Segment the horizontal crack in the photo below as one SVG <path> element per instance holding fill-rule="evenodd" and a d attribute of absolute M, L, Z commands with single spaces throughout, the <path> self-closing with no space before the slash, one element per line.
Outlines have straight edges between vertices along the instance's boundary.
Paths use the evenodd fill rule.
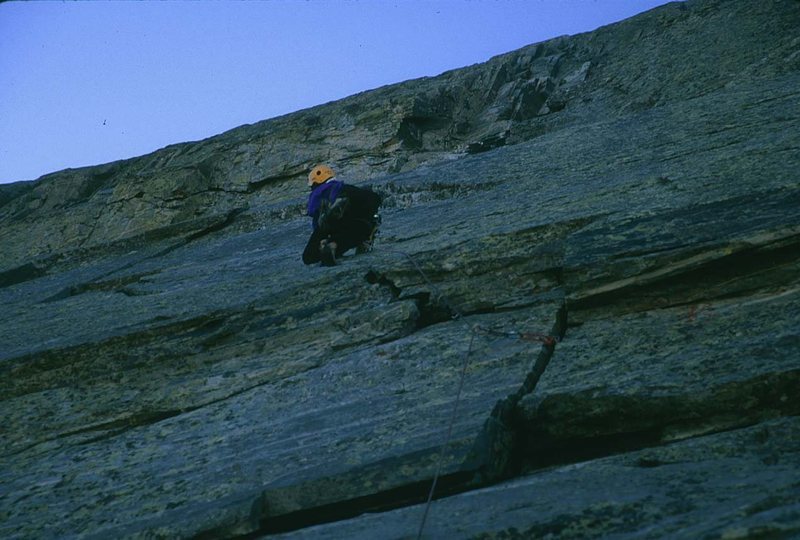
<path fill-rule="evenodd" d="M 800 259 L 800 235 L 793 235 L 765 245 L 743 245 L 736 249 L 726 246 L 701 253 L 684 260 L 660 267 L 657 271 L 597 287 L 591 290 L 574 293 L 567 299 L 572 312 L 615 306 L 616 314 L 644 309 L 662 308 L 718 299 L 735 297 L 768 287 L 785 285 L 796 277 L 796 267 Z"/>
<path fill-rule="evenodd" d="M 95 437 L 80 441 L 79 445 L 85 445 L 113 438 L 133 429 L 153 425 L 165 420 L 202 409 L 234 398 L 261 387 L 273 384 L 272 379 L 250 385 L 231 392 L 221 397 L 192 405 L 184 408 L 147 411 L 140 411 L 119 419 L 81 427 L 73 430 L 59 433 L 54 436 L 42 439 L 26 446 L 4 454 L 4 456 L 13 456 L 21 454 L 39 445 L 82 434 L 96 432 L 102 432 Z"/>
<path fill-rule="evenodd" d="M 29 262 L 2 272 L 0 272 L 0 288 L 8 287 L 14 285 L 41 277 L 47 275 L 47 267 L 36 263 Z"/>
<path fill-rule="evenodd" d="M 130 290 L 121 287 L 136 282 L 141 278 L 158 272 L 150 272 L 104 281 L 103 279 L 132 267 L 147 260 L 160 258 L 184 246 L 193 241 L 223 229 L 232 224 L 238 215 L 242 213 L 245 209 L 237 208 L 227 213 L 224 218 L 203 228 L 168 246 L 154 254 L 124 265 L 100 276 L 94 281 L 79 284 L 66 287 L 55 294 L 45 299 L 40 303 L 49 303 L 61 300 L 87 292 L 96 291 L 118 291 L 130 296 L 138 294 Z M 148 233 L 144 233 L 145 239 Z"/>
<path fill-rule="evenodd" d="M 67 287 L 61 290 L 55 294 L 41 301 L 41 303 L 49 303 L 61 300 L 87 292 L 103 291 L 110 292 L 120 292 L 129 296 L 140 295 L 146 293 L 137 292 L 125 287 L 138 282 L 143 278 L 159 273 L 159 271 L 150 271 L 142 273 L 131 275 L 105 281 L 93 281 Z"/>
<path fill-rule="evenodd" d="M 412 506 L 425 502 L 430 484 L 430 478 L 371 494 L 338 501 L 276 516 L 269 516 L 269 504 L 267 498 L 262 495 L 262 512 L 267 515 L 261 518 L 258 529 L 234 538 L 259 538 L 263 535 L 270 535 L 294 531 L 321 524 L 346 520 L 367 513 L 379 513 Z M 461 471 L 441 476 L 437 485 L 436 499 L 452 496 L 470 490 L 468 481 L 472 476 L 472 471 Z M 220 531 L 210 531 L 196 536 L 196 538 L 213 538 Z"/>
<path fill-rule="evenodd" d="M 765 374 L 751 379 L 724 384 L 700 394 L 683 394 L 666 396 L 624 395 L 597 396 L 592 390 L 577 394 L 548 396 L 534 406 L 523 404 L 515 411 L 514 427 L 517 431 L 521 470 L 528 472 L 545 467 L 588 460 L 749 426 L 775 417 L 800 415 L 800 404 L 792 397 L 800 394 L 800 369 Z"/>

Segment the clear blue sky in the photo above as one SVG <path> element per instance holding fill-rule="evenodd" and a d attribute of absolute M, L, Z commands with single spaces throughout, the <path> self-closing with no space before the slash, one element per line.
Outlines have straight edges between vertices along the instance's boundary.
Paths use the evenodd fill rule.
<path fill-rule="evenodd" d="M 663 0 L 308 0 L 249 2 L 9 2 L 0 4 L 0 183 L 32 179 L 57 170 L 104 163 L 145 154 L 169 144 L 205 138 L 246 123 L 252 123 L 385 85 L 486 61 L 493 56 L 560 35 L 589 31 L 667 2 Z"/>

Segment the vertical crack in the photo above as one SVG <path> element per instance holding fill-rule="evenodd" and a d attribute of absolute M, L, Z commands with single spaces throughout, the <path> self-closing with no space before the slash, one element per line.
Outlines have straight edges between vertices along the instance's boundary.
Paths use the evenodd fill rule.
<path fill-rule="evenodd" d="M 402 289 L 396 285 L 396 284 L 383 274 L 377 272 L 371 269 L 365 276 L 365 280 L 370 284 L 377 284 L 386 287 L 390 292 L 393 298 L 397 299 L 401 293 Z"/>
<path fill-rule="evenodd" d="M 556 344 L 564 338 L 568 323 L 567 308 L 565 302 L 558 311 L 550 334 L 558 338 L 556 342 L 544 343 L 532 367 L 521 386 L 512 394 L 497 402 L 493 410 L 476 439 L 461 469 L 476 471 L 471 483 L 475 487 L 489 484 L 518 475 L 522 467 L 522 438 L 521 421 L 518 416 L 518 404 L 523 397 L 533 391 L 547 367 L 556 349 Z"/>
<path fill-rule="evenodd" d="M 446 299 L 436 291 L 424 291 L 409 295 L 401 298 L 402 289 L 386 276 L 371 269 L 365 276 L 365 280 L 371 284 L 377 284 L 387 288 L 391 295 L 393 300 L 413 300 L 417 307 L 419 314 L 415 324 L 417 330 L 442 322 L 450 321 L 458 316 L 458 312 L 450 306 Z"/>

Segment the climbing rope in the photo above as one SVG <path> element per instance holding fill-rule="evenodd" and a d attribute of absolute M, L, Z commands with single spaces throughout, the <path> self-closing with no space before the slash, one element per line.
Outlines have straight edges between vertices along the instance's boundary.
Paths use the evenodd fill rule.
<path fill-rule="evenodd" d="M 429 511 L 432 502 L 444 459 L 444 456 L 451 440 L 454 423 L 457 416 L 466 372 L 472 350 L 475 335 L 474 332 L 471 336 L 468 348 L 463 360 L 457 393 L 450 418 L 445 440 L 440 449 L 436 468 L 428 495 L 423 515 L 418 532 L 417 539 L 421 539 Z"/>
<path fill-rule="evenodd" d="M 489 335 L 519 339 L 524 341 L 533 342 L 538 342 L 550 346 L 554 345 L 559 341 L 557 337 L 551 335 L 532 332 L 510 332 L 487 328 L 479 325 L 478 325 L 473 329 L 477 332 L 485 335 Z"/>
<path fill-rule="evenodd" d="M 422 536 L 443 464 L 446 451 L 449 446 L 455 421 L 457 417 L 465 378 L 474 341 L 475 334 L 472 333 L 467 351 L 462 361 L 458 387 L 452 411 L 449 420 L 445 439 L 440 448 L 434 473 L 417 536 L 419 540 Z M 401 250 L 393 249 L 386 249 L 387 252 L 393 253 L 403 256 L 408 260 L 441 302 L 449 309 L 453 321 L 462 318 L 462 313 L 451 305 L 441 292 L 411 255 Z"/>
<path fill-rule="evenodd" d="M 518 339 L 530 342 L 538 342 L 548 346 L 554 346 L 558 340 L 555 336 L 532 332 L 507 332 L 476 325 L 470 333 L 469 345 L 462 361 L 458 387 L 444 442 L 440 448 L 435 471 L 434 473 L 417 536 L 417 540 L 421 539 L 443 465 L 444 457 L 451 440 L 454 424 L 457 417 L 466 374 L 476 334 L 491 335 Z M 403 251 L 394 249 L 386 249 L 385 251 L 401 255 L 408 259 L 426 283 L 437 296 L 448 308 L 452 314 L 452 319 L 456 320 L 461 318 L 463 314 L 457 309 L 452 306 L 411 255 Z"/>

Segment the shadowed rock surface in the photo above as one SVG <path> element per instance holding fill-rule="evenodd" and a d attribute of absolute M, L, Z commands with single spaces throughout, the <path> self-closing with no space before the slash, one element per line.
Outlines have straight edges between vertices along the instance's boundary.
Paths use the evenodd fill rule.
<path fill-rule="evenodd" d="M 706 0 L 671 4 L 597 31 L 536 44 L 469 68 L 395 85 L 130 160 L 50 174 L 36 181 L 0 188 L 0 537 L 211 537 L 405 538 L 417 536 L 433 474 L 442 471 L 423 536 L 467 538 L 585 537 L 792 537 L 800 534 L 800 128 L 800 4 L 795 0 Z M 313 162 L 333 162 L 345 180 L 368 183 L 386 196 L 377 248 L 332 268 L 304 267 L 299 259 L 309 231 L 303 177 Z M 441 452 L 451 418 L 455 418 L 450 444 Z M 453 416 L 463 370 L 463 393 Z"/>

